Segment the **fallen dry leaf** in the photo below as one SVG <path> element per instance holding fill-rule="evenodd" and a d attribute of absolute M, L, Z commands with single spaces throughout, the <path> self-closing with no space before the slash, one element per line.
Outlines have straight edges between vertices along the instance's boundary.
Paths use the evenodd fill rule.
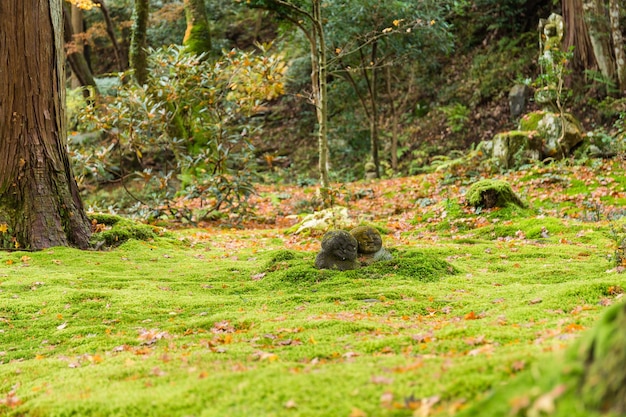
<path fill-rule="evenodd" d="M 297 404 L 293 399 L 289 399 L 284 405 L 284 408 L 289 409 L 293 409 L 297 408 Z"/>
<path fill-rule="evenodd" d="M 367 417 L 367 414 L 362 410 L 358 408 L 353 408 L 350 414 L 349 413 L 349 417 Z"/>
<path fill-rule="evenodd" d="M 372 376 L 370 380 L 373 384 L 388 385 L 393 383 L 395 379 L 383 376 Z"/>

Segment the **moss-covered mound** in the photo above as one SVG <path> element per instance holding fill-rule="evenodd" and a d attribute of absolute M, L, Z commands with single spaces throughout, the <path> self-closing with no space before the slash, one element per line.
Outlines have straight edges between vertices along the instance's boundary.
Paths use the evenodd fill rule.
<path fill-rule="evenodd" d="M 588 416 L 626 416 L 626 304 L 622 303 L 614 306 L 607 310 L 599 322 L 568 350 L 564 357 L 538 364 L 530 370 L 523 373 L 511 383 L 498 389 L 483 400 L 460 413 L 457 417 L 467 417 L 476 415 L 503 416 L 531 416 L 548 415 L 555 417 Z"/>
<path fill-rule="evenodd" d="M 320 270 L 315 268 L 313 260 L 309 254 L 304 254 L 293 251 L 283 250 L 270 254 L 270 260 L 263 271 L 266 275 L 265 279 L 296 283 L 309 282 L 317 282 L 339 276 L 357 279 L 380 279 L 392 274 L 409 280 L 424 282 L 435 282 L 448 275 L 457 273 L 456 269 L 449 263 L 433 255 L 416 251 L 406 252 L 395 252 L 393 260 L 377 262 L 359 269 L 346 271 L 328 270 Z"/>
<path fill-rule="evenodd" d="M 117 246 L 130 239 L 142 240 L 147 241 L 166 234 L 164 230 L 153 226 L 135 222 L 131 220 L 118 216 L 109 214 L 90 214 L 89 217 L 92 222 L 94 232 L 91 238 L 91 242 L 93 246 L 98 248 L 104 246 L 110 247 Z"/>
<path fill-rule="evenodd" d="M 505 181 L 488 179 L 476 182 L 470 187 L 466 195 L 466 199 L 469 204 L 475 207 L 487 208 L 502 207 L 506 207 L 510 205 L 515 205 L 521 207 L 525 207 L 525 205 L 513 191 L 509 183 Z"/>

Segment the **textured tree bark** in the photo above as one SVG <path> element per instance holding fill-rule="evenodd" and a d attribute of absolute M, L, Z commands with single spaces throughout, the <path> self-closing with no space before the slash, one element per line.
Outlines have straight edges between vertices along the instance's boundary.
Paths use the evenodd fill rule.
<path fill-rule="evenodd" d="M 583 7 L 585 19 L 589 31 L 589 35 L 598 66 L 603 76 L 612 81 L 616 81 L 615 62 L 611 49 L 609 20 L 603 0 L 583 0 Z"/>
<path fill-rule="evenodd" d="M 582 0 L 563 0 L 562 5 L 562 11 L 565 24 L 564 50 L 567 51 L 572 47 L 574 47 L 573 68 L 581 72 L 587 69 L 597 69 L 597 65 L 593 48 L 589 35 L 589 30 L 585 21 L 583 13 L 583 4 Z"/>
<path fill-rule="evenodd" d="M 207 53 L 211 51 L 211 39 L 209 23 L 208 22 L 204 0 L 184 0 L 187 29 L 183 40 L 183 44 L 189 52 L 196 54 Z"/>
<path fill-rule="evenodd" d="M 135 6 L 133 18 L 134 21 L 132 29 L 132 35 L 130 49 L 130 65 L 134 72 L 134 76 L 137 82 L 141 85 L 146 83 L 148 74 L 147 67 L 147 28 L 149 16 L 149 0 L 135 0 Z"/>
<path fill-rule="evenodd" d="M 0 65 L 0 246 L 5 247 L 39 249 L 54 246 L 72 245 L 82 248 L 88 248 L 91 230 L 89 221 L 85 214 L 71 170 L 66 148 L 65 89 L 62 6 L 62 0 L 22 0 L 18 1 L 0 1 L 0 49 L 3 54 Z"/>

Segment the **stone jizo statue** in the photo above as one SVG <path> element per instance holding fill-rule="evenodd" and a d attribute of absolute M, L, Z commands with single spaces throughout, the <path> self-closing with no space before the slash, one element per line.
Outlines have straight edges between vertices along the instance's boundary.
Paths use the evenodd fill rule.
<path fill-rule="evenodd" d="M 350 233 L 356 240 L 358 244 L 358 253 L 360 262 L 365 265 L 369 265 L 374 262 L 393 259 L 391 255 L 382 245 L 382 237 L 379 232 L 375 228 L 368 226 L 360 226 L 351 230 Z"/>
<path fill-rule="evenodd" d="M 357 259 L 357 251 L 358 245 L 357 241 L 349 232 L 342 230 L 335 230 L 327 232 L 323 237 L 321 244 L 321 249 L 315 260 L 315 267 L 319 269 L 333 269 L 342 271 L 349 270 L 358 269 L 360 265 Z"/>

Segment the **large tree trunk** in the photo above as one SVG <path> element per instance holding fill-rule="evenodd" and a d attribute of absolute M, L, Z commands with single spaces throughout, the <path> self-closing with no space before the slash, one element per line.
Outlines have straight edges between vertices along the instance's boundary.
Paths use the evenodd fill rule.
<path fill-rule="evenodd" d="M 183 40 L 183 44 L 189 52 L 196 54 L 207 53 L 211 51 L 211 39 L 209 23 L 208 22 L 204 0 L 184 0 L 187 29 Z"/>
<path fill-rule="evenodd" d="M 562 5 L 562 11 L 566 29 L 565 33 L 563 49 L 566 51 L 573 47 L 573 53 L 574 53 L 572 66 L 575 71 L 582 73 L 584 70 L 597 68 L 597 65 L 592 44 L 589 35 L 589 30 L 585 21 L 583 13 L 583 4 L 582 0 L 563 0 Z"/>
<path fill-rule="evenodd" d="M 598 66 L 603 76 L 610 81 L 616 81 L 616 71 L 614 58 L 612 52 L 609 20 L 603 0 L 583 0 L 583 7 L 585 20 L 589 29 L 589 35 Z"/>
<path fill-rule="evenodd" d="M 39 249 L 54 246 L 73 245 L 82 248 L 89 247 L 90 223 L 84 212 L 68 159 L 66 144 L 64 51 L 63 44 L 62 0 L 31 0 L 9 1 L 0 1 L 0 49 L 4 55 L 0 62 L 0 246 L 6 247 Z"/>
<path fill-rule="evenodd" d="M 147 64 L 147 28 L 149 16 L 149 0 L 135 0 L 135 5 L 133 17 L 134 19 L 130 49 L 130 65 L 134 72 L 134 76 L 138 84 L 142 85 L 146 83 L 148 75 Z"/>

